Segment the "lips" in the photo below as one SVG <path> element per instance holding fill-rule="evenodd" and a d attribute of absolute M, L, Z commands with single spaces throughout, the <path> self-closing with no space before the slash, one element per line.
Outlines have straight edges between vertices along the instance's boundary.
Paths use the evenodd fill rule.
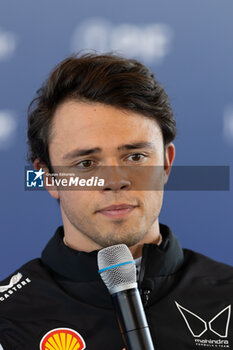
<path fill-rule="evenodd" d="M 133 205 L 127 204 L 115 204 L 117 205 L 112 205 L 108 207 L 106 207 L 100 210 L 100 211 L 113 210 L 119 210 L 132 208 L 137 206 Z"/>
<path fill-rule="evenodd" d="M 102 209 L 98 211 L 101 214 L 108 217 L 112 218 L 116 218 L 116 219 L 125 217 L 127 215 L 133 211 L 137 206 L 123 203 L 124 204 L 118 204 L 109 206 Z"/>

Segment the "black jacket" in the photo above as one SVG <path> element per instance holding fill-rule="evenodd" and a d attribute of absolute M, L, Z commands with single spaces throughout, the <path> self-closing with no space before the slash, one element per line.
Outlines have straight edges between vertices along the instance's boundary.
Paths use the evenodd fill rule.
<path fill-rule="evenodd" d="M 110 295 L 97 272 L 97 251 L 86 253 L 73 250 L 63 244 L 63 227 L 59 227 L 54 235 L 42 253 L 42 258 L 30 261 L 8 278 L 0 283 L 0 343 L 4 350 L 64 350 L 80 350 L 85 348 L 89 350 L 121 350 L 124 346 L 114 312 Z M 216 262 L 202 255 L 186 249 L 182 250 L 177 239 L 166 225 L 160 225 L 160 231 L 163 237 L 162 245 L 146 244 L 143 248 L 143 254 L 139 282 L 139 286 L 154 344 L 155 350 L 233 349 L 233 317 L 230 312 L 233 301 L 233 268 L 227 265 Z"/>

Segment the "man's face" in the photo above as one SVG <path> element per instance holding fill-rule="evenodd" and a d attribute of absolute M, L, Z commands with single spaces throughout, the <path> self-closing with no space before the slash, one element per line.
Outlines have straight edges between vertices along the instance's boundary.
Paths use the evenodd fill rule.
<path fill-rule="evenodd" d="M 52 132 L 49 147 L 50 158 L 52 166 L 65 166 L 71 173 L 73 169 L 87 168 L 93 166 L 114 166 L 145 166 L 164 165 L 164 152 L 162 133 L 156 121 L 131 111 L 126 111 L 102 104 L 96 103 L 83 103 L 75 101 L 66 101 L 56 110 L 52 124 Z M 92 191 L 66 190 L 50 191 L 52 196 L 60 199 L 60 203 L 65 232 L 72 231 L 81 242 L 87 242 L 87 246 L 83 250 L 91 250 L 125 242 L 129 246 L 148 241 L 158 226 L 158 216 L 162 207 L 163 191 L 133 190 L 130 181 L 123 180 L 115 174 L 112 180 L 101 189 Z M 171 164 L 175 153 L 171 156 L 168 151 L 165 157 Z M 79 153 L 84 150 L 92 151 Z M 108 208 L 115 205 L 120 207 Z"/>

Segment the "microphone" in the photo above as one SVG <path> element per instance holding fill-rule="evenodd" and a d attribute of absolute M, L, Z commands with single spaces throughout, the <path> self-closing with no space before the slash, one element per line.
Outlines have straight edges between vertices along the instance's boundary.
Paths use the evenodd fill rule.
<path fill-rule="evenodd" d="M 144 310 L 139 292 L 137 287 L 136 276 L 136 269 L 135 262 L 129 249 L 125 244 L 119 244 L 102 249 L 98 253 L 98 261 L 99 273 L 111 295 L 122 337 L 127 350 L 154 350 L 154 348 Z"/>

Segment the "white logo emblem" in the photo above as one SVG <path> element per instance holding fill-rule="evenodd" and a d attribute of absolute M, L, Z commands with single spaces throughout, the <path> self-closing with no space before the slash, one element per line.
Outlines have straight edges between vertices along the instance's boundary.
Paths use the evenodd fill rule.
<path fill-rule="evenodd" d="M 217 335 L 222 338 L 227 338 L 230 320 L 231 312 L 231 305 L 228 306 L 221 311 L 208 322 L 208 323 L 205 321 L 200 317 L 189 310 L 183 307 L 176 302 L 175 302 L 177 307 L 181 314 L 192 335 L 197 338 L 201 337 L 208 329 L 209 327 L 209 330 Z M 224 312 L 225 314 L 225 322 L 224 326 L 220 326 L 219 323 L 219 319 L 220 317 L 224 317 Z"/>
<path fill-rule="evenodd" d="M 43 187 L 44 185 L 43 176 L 45 173 L 42 168 L 41 169 L 36 171 L 37 170 L 27 170 L 27 187 L 34 187 L 38 188 L 39 187 Z"/>
<path fill-rule="evenodd" d="M 21 280 L 22 276 L 22 275 L 23 274 L 19 273 L 15 275 L 10 279 L 10 283 L 8 285 L 4 286 L 0 286 L 0 292 L 2 293 L 11 288 Z M 1 350 L 1 347 L 0 349 Z"/>

